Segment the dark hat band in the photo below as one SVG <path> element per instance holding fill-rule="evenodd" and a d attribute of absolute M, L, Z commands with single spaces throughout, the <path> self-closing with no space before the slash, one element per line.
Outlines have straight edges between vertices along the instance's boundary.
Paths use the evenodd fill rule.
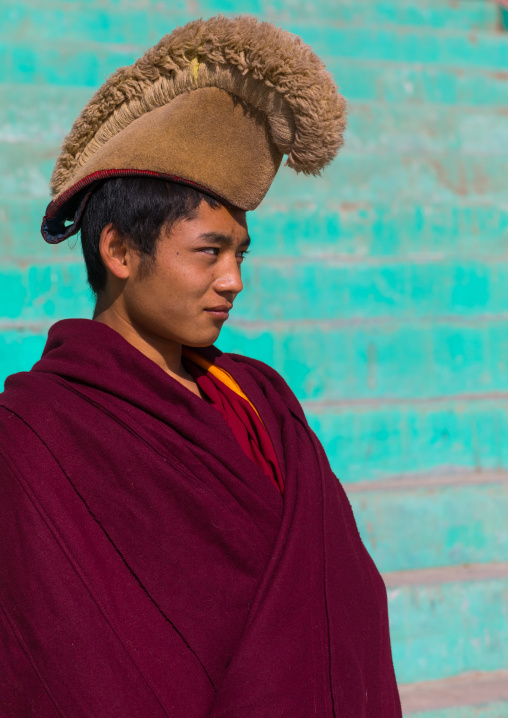
<path fill-rule="evenodd" d="M 107 179 L 119 177 L 134 177 L 132 176 L 155 178 L 174 183 L 192 187 L 210 196 L 224 204 L 230 204 L 215 193 L 193 181 L 172 175 L 146 170 L 119 169 L 97 171 L 82 179 L 48 205 L 41 227 L 41 233 L 45 241 L 50 244 L 57 244 L 78 233 L 82 216 L 91 195 L 100 183 Z M 71 224 L 66 223 L 72 220 Z"/>

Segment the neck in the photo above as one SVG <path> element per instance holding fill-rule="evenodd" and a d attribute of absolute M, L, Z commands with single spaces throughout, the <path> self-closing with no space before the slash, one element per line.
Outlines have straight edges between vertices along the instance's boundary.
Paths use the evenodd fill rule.
<path fill-rule="evenodd" d="M 119 310 L 115 303 L 106 306 L 99 299 L 94 312 L 93 320 L 103 323 L 115 330 L 128 342 L 157 364 L 167 373 L 179 379 L 188 379 L 188 374 L 182 364 L 182 344 L 153 334 L 145 329 L 135 325 L 125 313 Z"/>

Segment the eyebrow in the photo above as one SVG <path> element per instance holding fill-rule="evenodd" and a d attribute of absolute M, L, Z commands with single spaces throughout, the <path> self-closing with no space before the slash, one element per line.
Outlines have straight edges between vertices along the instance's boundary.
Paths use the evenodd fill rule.
<path fill-rule="evenodd" d="M 198 238 L 205 241 L 229 247 L 233 245 L 233 241 L 230 235 L 220 233 L 210 232 L 206 233 L 200 234 Z M 241 242 L 239 246 L 250 246 L 251 242 L 251 238 L 248 234 L 247 237 Z"/>

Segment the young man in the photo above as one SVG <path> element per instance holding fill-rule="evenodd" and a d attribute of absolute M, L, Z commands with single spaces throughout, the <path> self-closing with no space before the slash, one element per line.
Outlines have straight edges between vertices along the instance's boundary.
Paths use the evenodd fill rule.
<path fill-rule="evenodd" d="M 245 212 L 260 204 L 285 153 L 296 170 L 315 173 L 331 160 L 342 142 L 344 103 L 319 59 L 297 38 L 250 17 L 192 23 L 166 37 L 131 68 L 120 69 L 91 99 L 67 138 L 51 179 L 54 195 L 41 228 L 47 241 L 58 242 L 80 229 L 89 282 L 98 299 L 93 319 L 64 320 L 52 326 L 42 358 L 30 371 L 10 377 L 0 398 L 0 715 L 13 717 L 130 718 L 169 716 L 177 718 L 262 718 L 274 716 L 337 718 L 400 718 L 401 713 L 391 656 L 385 586 L 357 532 L 350 505 L 294 394 L 276 370 L 247 356 L 222 353 L 214 344 L 242 286 L 241 265 L 250 243 Z"/>

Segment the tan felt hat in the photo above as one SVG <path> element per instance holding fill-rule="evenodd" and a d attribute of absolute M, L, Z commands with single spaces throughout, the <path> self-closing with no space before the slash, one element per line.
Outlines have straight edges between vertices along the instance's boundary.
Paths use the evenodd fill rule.
<path fill-rule="evenodd" d="M 46 242 L 57 243 L 76 233 L 88 198 L 99 182 L 110 177 L 135 176 L 156 177 L 195 187 L 230 205 L 247 211 L 255 209 L 265 196 L 279 168 L 283 155 L 288 155 L 287 164 L 298 172 L 316 174 L 333 159 L 342 144 L 346 120 L 346 103 L 322 62 L 299 37 L 251 16 L 232 18 L 219 17 L 191 22 L 167 35 L 131 66 L 119 69 L 102 85 L 82 111 L 65 139 L 51 178 L 52 200 L 47 208 L 41 230 Z"/>

